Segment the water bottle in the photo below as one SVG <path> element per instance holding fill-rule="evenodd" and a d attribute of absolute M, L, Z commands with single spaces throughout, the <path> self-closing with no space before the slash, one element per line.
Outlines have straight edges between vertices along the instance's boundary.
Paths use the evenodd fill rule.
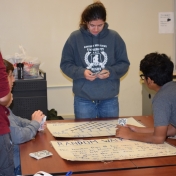
<path fill-rule="evenodd" d="M 17 67 L 18 79 L 23 79 L 24 78 L 23 75 L 23 70 L 24 64 L 22 63 L 17 63 Z"/>

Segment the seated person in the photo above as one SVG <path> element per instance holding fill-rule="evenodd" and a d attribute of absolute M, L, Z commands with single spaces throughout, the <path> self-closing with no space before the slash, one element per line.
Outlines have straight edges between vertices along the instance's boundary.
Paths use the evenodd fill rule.
<path fill-rule="evenodd" d="M 8 107 L 9 112 L 8 119 L 9 117 L 10 124 L 10 128 L 12 141 L 14 145 L 14 155 L 15 173 L 17 175 L 21 175 L 20 158 L 19 148 L 19 144 L 26 142 L 34 138 L 40 126 L 40 122 L 41 122 L 43 117 L 45 116 L 42 111 L 39 110 L 34 112 L 31 117 L 32 120 L 24 119 L 13 114 L 11 110 Z M 5 60 L 4 59 L 4 63 L 6 67 L 6 71 L 8 75 L 8 79 L 10 87 L 11 89 L 13 86 L 13 84 L 15 80 L 13 74 L 14 67 L 13 66 L 11 63 Z M 43 129 L 46 127 L 46 123 L 43 125 Z M 6 106 L 9 107 L 12 101 Z"/>
<path fill-rule="evenodd" d="M 116 137 L 133 140 L 151 143 L 158 144 L 164 143 L 167 136 L 176 136 L 176 82 L 173 82 L 173 72 L 174 64 L 166 54 L 151 53 L 147 55 L 141 60 L 140 65 L 140 71 L 144 74 L 140 75 L 142 79 L 149 89 L 156 91 L 156 95 L 154 97 L 152 101 L 153 112 L 154 126 L 153 128 L 142 127 L 138 127 L 130 125 L 122 126 L 118 126 L 118 129 L 116 131 Z"/>
<path fill-rule="evenodd" d="M 13 145 L 11 141 L 10 132 L 10 127 L 9 129 L 10 124 L 9 120 L 7 116 L 8 112 L 7 108 L 5 106 L 11 102 L 12 96 L 7 77 L 6 69 L 3 62 L 3 58 L 0 50 L 0 175 L 6 175 L 15 176 L 14 171 L 13 152 Z"/>

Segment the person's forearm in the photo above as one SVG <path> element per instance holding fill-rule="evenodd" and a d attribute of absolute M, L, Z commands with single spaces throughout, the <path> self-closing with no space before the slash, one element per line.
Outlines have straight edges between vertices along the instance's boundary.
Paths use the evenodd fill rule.
<path fill-rule="evenodd" d="M 134 132 L 141 133 L 153 133 L 154 132 L 154 128 L 152 127 L 136 127 L 134 130 Z"/>
<path fill-rule="evenodd" d="M 11 98 L 11 93 L 10 91 L 7 95 L 1 98 L 0 99 L 0 105 L 4 106 L 8 105 L 9 102 Z"/>
<path fill-rule="evenodd" d="M 129 139 L 143 142 L 151 143 L 156 144 L 160 144 L 164 143 L 165 139 L 164 139 L 161 137 L 162 138 L 156 137 L 152 134 L 154 133 L 136 133 L 134 132 L 130 134 Z"/>
<path fill-rule="evenodd" d="M 175 136 L 176 134 L 176 128 L 171 125 L 169 125 L 168 128 L 167 132 L 167 136 Z"/>
<path fill-rule="evenodd" d="M 38 129 L 39 129 L 40 125 L 39 123 L 35 121 L 31 121 L 31 122 L 28 126 L 24 127 L 14 126 L 10 126 L 11 134 L 12 142 L 15 144 L 20 144 L 28 141 L 32 139 L 36 134 Z"/>

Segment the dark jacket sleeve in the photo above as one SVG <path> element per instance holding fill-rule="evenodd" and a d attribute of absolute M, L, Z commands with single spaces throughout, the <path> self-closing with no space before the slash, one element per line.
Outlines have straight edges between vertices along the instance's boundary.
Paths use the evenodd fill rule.
<path fill-rule="evenodd" d="M 115 49 L 115 56 L 114 56 L 116 61 L 114 65 L 110 66 L 107 66 L 106 69 L 108 69 L 110 71 L 110 75 L 109 79 L 119 79 L 126 74 L 129 68 L 130 63 L 127 55 L 126 45 L 122 38 L 117 34 L 116 36 Z"/>
<path fill-rule="evenodd" d="M 65 74 L 69 77 L 74 80 L 78 79 L 85 78 L 84 75 L 84 71 L 87 69 L 80 65 L 77 65 L 75 61 L 76 60 L 75 51 L 77 49 L 73 48 L 77 46 L 75 39 L 76 40 L 74 35 L 71 35 L 67 40 L 65 44 L 62 52 L 62 56 L 60 64 L 60 67 L 64 74 Z"/>

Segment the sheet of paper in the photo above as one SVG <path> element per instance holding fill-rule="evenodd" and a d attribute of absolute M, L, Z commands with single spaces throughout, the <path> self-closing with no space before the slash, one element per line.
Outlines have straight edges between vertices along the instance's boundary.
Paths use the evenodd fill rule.
<path fill-rule="evenodd" d="M 65 123 L 61 122 L 53 123 L 47 123 L 47 127 L 53 136 L 58 137 L 72 138 L 85 137 L 89 137 L 108 136 L 113 136 L 115 135 L 116 127 L 120 122 L 121 124 L 121 119 L 124 119 L 127 124 L 136 125 L 134 126 L 144 127 L 144 125 L 143 125 L 138 122 L 132 117 L 128 118 L 120 118 L 116 120 L 97 121 L 79 122 Z M 124 124 L 124 120 L 123 121 Z"/>
<path fill-rule="evenodd" d="M 154 157 L 167 156 L 176 155 L 176 147 L 172 146 L 167 143 L 161 144 L 152 144 L 134 141 L 128 140 L 121 140 L 117 138 L 106 138 L 108 139 L 82 140 L 58 141 L 51 141 L 51 143 L 59 155 L 64 159 L 74 161 L 101 161 L 122 160 L 126 159 L 145 158 Z"/>
<path fill-rule="evenodd" d="M 172 12 L 160 12 L 159 15 L 159 33 L 174 33 L 174 13 Z"/>

